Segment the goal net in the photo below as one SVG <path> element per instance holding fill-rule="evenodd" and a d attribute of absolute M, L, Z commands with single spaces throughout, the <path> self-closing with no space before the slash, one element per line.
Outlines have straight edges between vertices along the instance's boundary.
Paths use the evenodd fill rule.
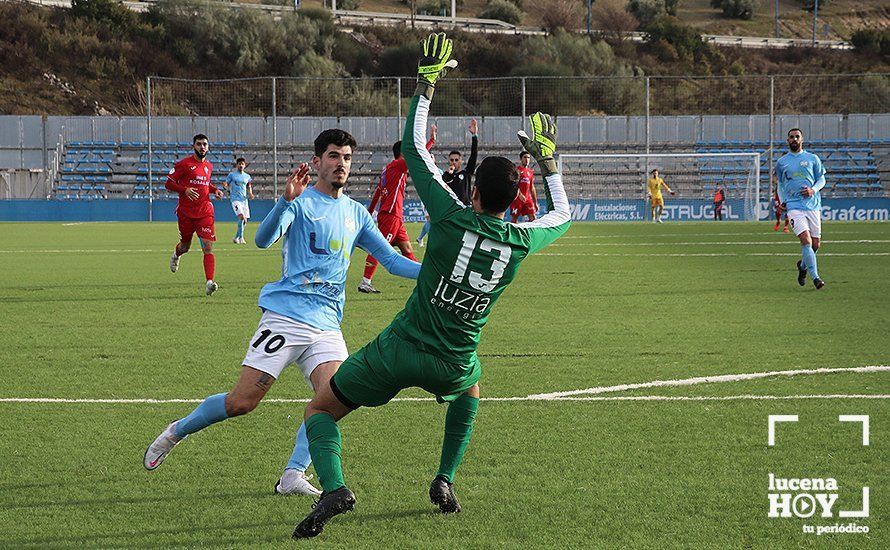
<path fill-rule="evenodd" d="M 559 163 L 570 199 L 600 203 L 646 203 L 647 191 L 646 182 L 653 170 L 658 170 L 659 176 L 676 195 L 670 196 L 665 192 L 665 211 L 669 219 L 685 220 L 710 218 L 713 213 L 714 197 L 718 188 L 722 189 L 725 197 L 724 212 L 726 219 L 753 221 L 758 219 L 760 196 L 760 154 L 755 152 L 738 152 L 734 153 L 620 154 L 563 154 L 559 156 Z M 638 219 L 650 219 L 649 209 L 640 207 Z"/>

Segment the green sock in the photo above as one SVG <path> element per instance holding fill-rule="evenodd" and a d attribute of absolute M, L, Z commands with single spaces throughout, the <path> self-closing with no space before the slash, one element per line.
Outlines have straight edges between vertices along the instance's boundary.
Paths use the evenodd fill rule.
<path fill-rule="evenodd" d="M 305 423 L 310 453 L 314 467 L 325 492 L 332 492 L 345 485 L 341 463 L 341 436 L 339 428 L 333 417 L 326 413 L 315 413 Z"/>
<path fill-rule="evenodd" d="M 445 421 L 445 431 L 438 475 L 446 479 L 449 483 L 453 482 L 454 475 L 462 460 L 464 454 L 469 444 L 480 399 L 464 394 L 448 405 Z"/>

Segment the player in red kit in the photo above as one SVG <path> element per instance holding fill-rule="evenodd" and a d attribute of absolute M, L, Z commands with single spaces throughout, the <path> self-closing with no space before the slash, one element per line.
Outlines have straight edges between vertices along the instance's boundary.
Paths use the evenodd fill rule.
<path fill-rule="evenodd" d="M 377 187 L 368 208 L 372 215 L 379 204 L 379 212 L 377 218 L 378 228 L 389 243 L 397 247 L 403 256 L 416 261 L 411 244 L 404 225 L 403 214 L 404 201 L 408 171 L 407 165 L 401 153 L 401 140 L 394 144 L 392 149 L 394 160 L 387 165 L 382 173 Z M 372 256 L 368 255 L 362 280 L 358 288 L 361 293 L 380 293 L 372 284 L 372 279 L 378 264 L 377 259 Z M 437 135 L 437 127 L 432 125 L 430 138 L 426 145 L 427 150 L 431 149 L 435 143 Z"/>
<path fill-rule="evenodd" d="M 179 161 L 169 173 L 165 185 L 167 189 L 179 193 L 179 200 L 176 210 L 180 237 L 170 261 L 170 270 L 175 273 L 178 269 L 181 256 L 189 251 L 193 234 L 197 233 L 203 253 L 203 262 L 206 281 L 205 291 L 208 296 L 214 293 L 218 288 L 218 284 L 214 282 L 215 258 L 212 251 L 213 243 L 216 239 L 214 227 L 214 207 L 210 200 L 210 192 L 219 199 L 225 195 L 211 183 L 213 165 L 205 158 L 209 150 L 209 140 L 204 134 L 198 134 L 193 137 L 194 154 Z"/>
<path fill-rule="evenodd" d="M 782 216 L 785 215 L 785 222 L 783 232 L 785 233 L 789 233 L 789 221 L 786 208 L 779 198 L 778 191 L 774 192 L 773 202 L 774 210 L 776 217 L 776 222 L 774 226 L 774 231 L 778 231 L 780 227 Z"/>
<path fill-rule="evenodd" d="M 515 224 L 520 216 L 527 216 L 529 221 L 535 221 L 538 209 L 537 198 L 534 186 L 534 170 L 529 166 L 530 160 L 530 154 L 526 151 L 520 152 L 520 163 L 517 168 L 520 177 L 519 182 L 519 188 L 517 196 L 511 204 L 511 210 L 512 222 Z"/>

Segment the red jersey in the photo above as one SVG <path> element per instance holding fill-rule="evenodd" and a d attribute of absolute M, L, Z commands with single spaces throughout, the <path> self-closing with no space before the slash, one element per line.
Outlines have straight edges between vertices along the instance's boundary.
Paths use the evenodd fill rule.
<path fill-rule="evenodd" d="M 529 167 L 516 166 L 519 174 L 519 192 L 516 198 L 511 205 L 512 208 L 517 209 L 524 205 L 530 204 L 533 200 L 532 191 L 534 180 L 534 170 Z"/>
<path fill-rule="evenodd" d="M 717 189 L 719 190 L 715 191 L 714 198 L 714 203 L 721 203 L 725 201 L 725 197 L 724 192 L 722 189 Z"/>
<path fill-rule="evenodd" d="M 368 209 L 372 214 L 379 201 L 379 211 L 388 213 L 399 218 L 403 218 L 403 209 L 408 169 L 404 157 L 392 161 L 387 165 L 382 173 Z M 430 150 L 434 144 L 432 139 L 427 142 L 426 149 Z"/>
<path fill-rule="evenodd" d="M 211 182 L 211 178 L 213 166 L 207 159 L 201 161 L 197 160 L 193 154 L 176 163 L 173 169 L 169 172 L 165 185 L 167 189 L 179 193 L 179 201 L 176 210 L 177 216 L 189 218 L 202 218 L 214 215 L 214 208 L 209 198 L 209 194 L 218 190 Z M 191 187 L 198 191 L 199 197 L 195 200 L 189 199 L 185 194 L 186 189 Z"/>

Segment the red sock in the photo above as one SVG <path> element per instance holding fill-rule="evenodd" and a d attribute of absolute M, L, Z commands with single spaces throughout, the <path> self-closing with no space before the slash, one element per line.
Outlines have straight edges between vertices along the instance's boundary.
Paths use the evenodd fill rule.
<path fill-rule="evenodd" d="M 415 261 L 417 261 L 417 259 L 413 253 L 414 252 L 410 252 L 405 256 L 409 259 Z"/>
<path fill-rule="evenodd" d="M 368 279 L 372 279 L 376 270 L 377 266 L 379 262 L 373 256 L 369 255 L 366 260 L 364 274 L 364 278 Z"/>
<path fill-rule="evenodd" d="M 211 253 L 205 253 L 203 257 L 203 262 L 206 280 L 213 280 L 215 273 L 215 256 Z"/>

